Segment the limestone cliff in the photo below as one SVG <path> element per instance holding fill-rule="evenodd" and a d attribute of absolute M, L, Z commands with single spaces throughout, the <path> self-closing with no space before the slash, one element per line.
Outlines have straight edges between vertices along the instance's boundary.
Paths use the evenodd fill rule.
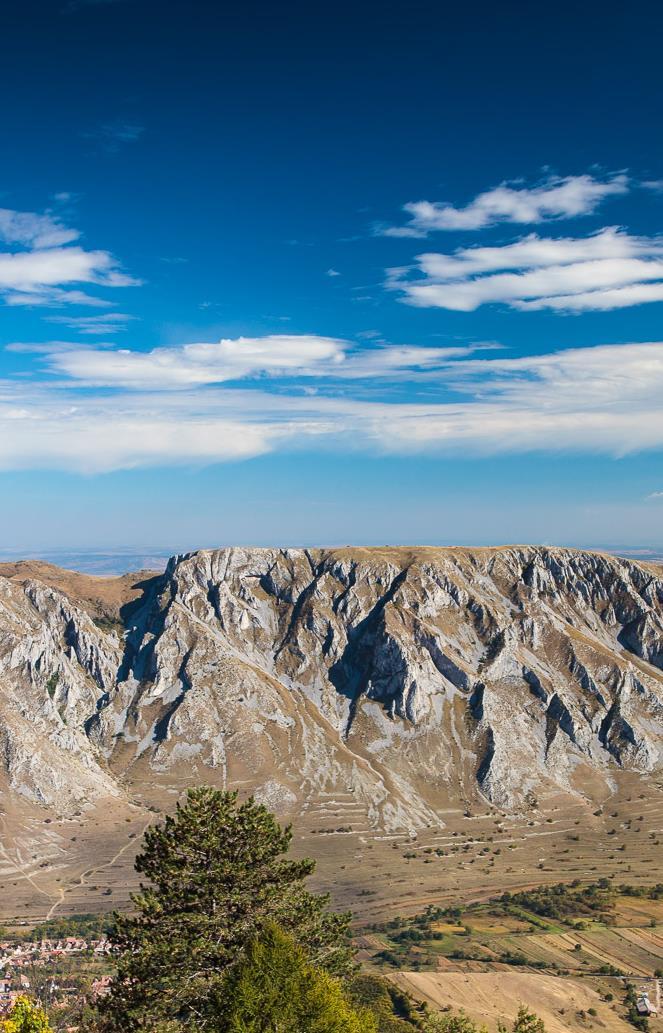
<path fill-rule="evenodd" d="M 252 790 L 281 812 L 297 814 L 318 794 L 346 792 L 374 827 L 408 829 L 443 823 L 444 803 L 451 789 L 469 802 L 480 793 L 505 809 L 523 808 L 535 796 L 558 791 L 592 797 L 625 770 L 653 773 L 663 766 L 663 576 L 658 568 L 595 553 L 537 547 L 507 547 L 496 549 L 350 549 L 328 550 L 225 549 L 172 558 L 164 575 L 147 579 L 119 599 L 114 613 L 106 586 L 96 610 L 94 592 L 56 576 L 20 577 L 20 566 L 0 573 L 0 765 L 9 791 L 64 813 L 107 794 L 140 793 L 145 780 L 213 781 Z"/>

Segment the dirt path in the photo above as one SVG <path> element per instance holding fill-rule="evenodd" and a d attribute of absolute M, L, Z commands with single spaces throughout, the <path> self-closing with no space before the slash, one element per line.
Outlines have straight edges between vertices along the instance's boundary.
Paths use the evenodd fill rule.
<path fill-rule="evenodd" d="M 0 846 L 0 854 L 15 870 L 19 875 L 29 883 L 39 893 L 51 899 L 54 894 L 43 889 L 35 882 L 33 876 L 28 873 L 22 866 L 22 865 L 11 857 L 5 848 Z"/>
<path fill-rule="evenodd" d="M 135 840 L 128 839 L 126 843 L 122 846 L 110 860 L 101 865 L 89 868 L 82 872 L 78 880 L 71 889 L 83 887 L 88 885 L 87 879 L 112 866 L 129 848 L 135 844 Z M 60 888 L 60 896 L 49 910 L 46 916 L 47 921 L 53 917 L 56 911 L 64 902 L 66 895 L 66 891 Z M 152 824 L 153 819 L 149 819 L 142 831 L 141 836 L 145 834 L 146 829 Z"/>

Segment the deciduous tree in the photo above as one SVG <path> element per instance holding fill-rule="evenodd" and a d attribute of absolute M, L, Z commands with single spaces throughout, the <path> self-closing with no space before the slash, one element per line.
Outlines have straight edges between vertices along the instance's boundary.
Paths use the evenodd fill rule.
<path fill-rule="evenodd" d="M 0 1033 L 53 1033 L 46 1014 L 41 1007 L 35 1004 L 25 996 L 18 996 L 4 1019 L 0 1019 Z"/>
<path fill-rule="evenodd" d="M 426 1019 L 424 1025 L 425 1033 L 488 1033 L 487 1028 L 474 1022 L 463 1010 L 455 1013 L 442 1014 L 438 1013 L 430 1014 Z"/>

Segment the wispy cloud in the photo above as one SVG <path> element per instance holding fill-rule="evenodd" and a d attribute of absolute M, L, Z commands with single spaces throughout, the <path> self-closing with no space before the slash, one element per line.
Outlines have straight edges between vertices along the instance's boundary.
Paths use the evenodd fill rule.
<path fill-rule="evenodd" d="M 15 244 L 38 249 L 61 246 L 77 240 L 80 235 L 78 231 L 63 224 L 58 217 L 49 212 L 42 214 L 0 208 L 0 241 L 9 244 Z"/>
<path fill-rule="evenodd" d="M 584 238 L 542 238 L 533 234 L 514 243 L 498 247 L 473 247 L 460 249 L 451 254 L 429 253 L 418 255 L 413 268 L 396 268 L 388 271 L 387 286 L 400 292 L 404 301 L 417 307 L 435 307 L 461 311 L 473 311 L 483 304 L 500 303 L 521 310 L 552 309 L 570 311 L 614 309 L 663 299 L 663 238 L 634 237 L 613 227 Z"/>
<path fill-rule="evenodd" d="M 108 302 L 81 289 L 81 285 L 95 285 L 105 287 L 124 287 L 136 285 L 139 281 L 121 271 L 118 261 L 106 250 L 88 250 L 75 243 L 81 235 L 78 231 L 65 225 L 49 211 L 43 214 L 2 209 L 0 213 L 0 241 L 15 247 L 12 251 L 0 251 L 0 296 L 8 306 L 24 305 L 50 307 L 72 304 L 104 308 Z"/>
<path fill-rule="evenodd" d="M 11 353 L 27 355 L 49 355 L 58 352 L 69 352 L 73 349 L 84 347 L 92 347 L 96 348 L 112 346 L 111 342 L 101 342 L 97 341 L 88 345 L 82 345 L 71 341 L 51 340 L 52 341 L 32 342 L 10 342 L 4 346 L 4 350 Z"/>
<path fill-rule="evenodd" d="M 300 376 L 323 365 L 327 369 L 331 363 L 343 362 L 343 343 L 330 337 L 273 335 L 261 338 L 241 338 L 210 343 L 189 344 L 178 348 L 158 348 L 148 352 L 124 350 L 101 352 L 72 350 L 53 357 L 53 368 L 59 373 L 98 386 L 122 387 L 131 390 L 181 388 L 241 379 L 251 375 L 291 373 Z"/>
<path fill-rule="evenodd" d="M 89 385 L 137 390 L 149 388 L 164 390 L 179 390 L 197 386 L 252 379 L 264 382 L 266 378 L 322 379 L 328 382 L 377 378 L 415 379 L 423 373 L 444 369 L 451 363 L 480 351 L 492 350 L 499 346 L 488 344 L 442 348 L 395 345 L 353 349 L 348 342 L 319 336 L 282 334 L 255 338 L 228 339 L 213 343 L 194 343 L 175 348 L 159 348 L 146 352 L 125 349 L 109 352 L 71 349 L 53 356 L 51 367 L 54 371 Z"/>
<path fill-rule="evenodd" d="M 656 491 L 649 494 L 646 498 L 649 500 L 654 500 L 663 499 L 663 491 Z"/>
<path fill-rule="evenodd" d="M 90 474 L 140 467 L 220 462 L 249 458 L 272 450 L 284 430 L 268 421 L 234 420 L 223 414 L 223 405 L 177 407 L 155 394 L 120 401 L 101 397 L 73 397 L 65 393 L 22 391 L 14 384 L 9 394 L 0 388 L 0 469 L 62 469 Z"/>
<path fill-rule="evenodd" d="M 42 467 L 98 472 L 129 467 L 236 460 L 270 451 L 312 446 L 393 454 L 428 453 L 475 455 L 538 451 L 599 453 L 614 456 L 663 447 L 663 342 L 641 343 L 584 348 L 513 358 L 498 350 L 478 358 L 470 348 L 433 349 L 408 346 L 358 346 L 332 338 L 276 336 L 138 353 L 66 346 L 54 348 L 35 361 L 47 364 L 48 378 L 0 382 L 0 468 Z M 425 383 L 426 392 L 417 402 L 403 402 L 394 384 Z"/>
<path fill-rule="evenodd" d="M 602 180 L 589 175 L 562 177 L 550 177 L 542 183 L 529 187 L 504 183 L 478 195 L 466 206 L 460 207 L 444 202 L 417 201 L 404 204 L 404 211 L 412 218 L 403 226 L 377 226 L 376 233 L 387 236 L 422 238 L 434 231 L 477 230 L 501 223 L 532 224 L 589 214 L 607 197 L 626 193 L 630 183 L 626 175 L 618 174 Z"/>
<path fill-rule="evenodd" d="M 48 316 L 46 321 L 66 326 L 82 334 L 95 335 L 107 335 L 127 330 L 128 324 L 136 317 L 123 313 L 107 312 L 99 315 L 87 316 L 72 316 L 68 315 L 58 316 Z"/>
<path fill-rule="evenodd" d="M 143 134 L 145 130 L 144 126 L 134 122 L 117 119 L 101 125 L 96 129 L 83 134 L 89 139 L 97 141 L 103 150 L 110 154 L 115 154 L 126 145 L 137 141 Z"/>

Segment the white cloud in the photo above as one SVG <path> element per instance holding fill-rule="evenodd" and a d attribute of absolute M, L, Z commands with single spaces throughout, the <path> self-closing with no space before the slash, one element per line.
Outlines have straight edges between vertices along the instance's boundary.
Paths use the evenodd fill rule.
<path fill-rule="evenodd" d="M 33 342 L 11 342 L 5 345 L 4 350 L 11 353 L 29 355 L 48 355 L 64 351 L 68 352 L 83 347 L 92 347 L 96 348 L 105 347 L 111 347 L 113 343 L 95 341 L 94 343 L 85 346 L 77 343 L 75 344 L 70 341 L 50 340 L 51 341 Z"/>
<path fill-rule="evenodd" d="M 498 357 L 487 360 L 477 359 L 462 360 L 449 367 L 447 374 L 457 391 L 470 394 L 475 393 L 483 399 L 498 396 L 501 400 L 553 411 L 611 408 L 616 406 L 631 407 L 655 405 L 663 390 L 663 343 L 651 342 L 569 349 L 538 355 L 514 358 Z"/>
<path fill-rule="evenodd" d="M 98 400 L 70 406 L 40 406 L 37 412 L 32 408 L 0 408 L 0 469 L 45 468 L 65 469 L 88 474 L 159 465 L 180 465 L 184 463 L 212 463 L 250 458 L 271 450 L 276 430 L 264 424 L 224 419 L 222 415 L 174 414 L 152 402 L 152 408 L 134 405 L 127 407 Z"/>
<path fill-rule="evenodd" d="M 344 360 L 343 342 L 330 338 L 311 336 L 272 335 L 260 338 L 243 338 L 223 340 L 216 343 L 195 343 L 176 348 L 159 348 L 149 352 L 122 350 L 107 352 L 74 350 L 53 356 L 53 367 L 58 372 L 100 386 L 120 386 L 132 389 L 177 388 L 225 382 L 263 373 L 306 375 L 322 366 L 327 368 Z"/>
<path fill-rule="evenodd" d="M 551 298 L 541 298 L 533 300 L 523 300 L 513 306 L 525 310 L 555 309 L 564 311 L 601 310 L 610 310 L 663 300 L 663 282 L 636 284 L 601 290 L 594 290 L 589 293 L 580 293 L 576 295 L 562 295 Z"/>
<path fill-rule="evenodd" d="M 133 362 L 132 354 L 55 347 L 46 358 L 52 372 L 48 381 L 0 381 L 0 468 L 61 468 L 89 472 L 156 465 L 206 463 L 240 459 L 277 449 L 310 447 L 406 454 L 429 453 L 474 455 L 540 451 L 596 453 L 617 456 L 648 449 L 663 450 L 663 342 L 602 346 L 513 358 L 498 350 L 479 358 L 466 349 L 422 349 L 408 346 L 368 348 L 354 352 L 347 343 L 324 337 L 285 338 L 272 337 L 193 347 L 211 349 L 205 360 L 186 358 L 188 383 L 181 380 L 184 348 L 148 354 L 149 368 Z M 209 373 L 211 360 L 217 377 L 245 378 L 244 387 L 200 380 L 200 367 Z M 415 402 L 404 402 L 394 383 L 425 387 Z M 169 369 L 167 377 L 154 378 L 154 368 Z M 105 365 L 118 354 L 125 367 Z M 305 389 L 315 374 L 315 393 Z"/>
<path fill-rule="evenodd" d="M 51 309 L 69 305 L 97 308 L 109 308 L 112 302 L 79 290 L 64 290 L 57 288 L 41 288 L 25 292 L 17 291 L 4 294 L 0 293 L 6 305 L 15 307 L 19 306 L 36 307 Z"/>
<path fill-rule="evenodd" d="M 585 238 L 542 238 L 534 234 L 503 247 L 473 247 L 460 249 L 452 254 L 427 253 L 417 256 L 415 269 L 389 269 L 387 286 L 402 292 L 404 301 L 417 307 L 437 307 L 460 311 L 473 311 L 485 303 L 500 303 L 521 309 L 554 309 L 570 311 L 612 309 L 663 299 L 663 238 L 634 237 L 613 227 Z"/>
<path fill-rule="evenodd" d="M 652 500 L 663 499 L 663 491 L 656 491 L 651 493 L 647 496 L 647 500 Z"/>
<path fill-rule="evenodd" d="M 0 208 L 0 240 L 6 243 L 23 245 L 39 249 L 59 246 L 70 243 L 80 236 L 79 232 L 63 225 L 60 220 L 48 213 L 40 214 L 29 212 L 23 212 Z"/>
<path fill-rule="evenodd" d="M 625 175 L 619 174 L 602 181 L 589 175 L 564 177 L 551 177 L 535 187 L 516 186 L 504 183 L 479 195 L 465 207 L 458 207 L 448 203 L 423 201 L 407 203 L 403 208 L 411 217 L 410 222 L 400 227 L 381 227 L 380 232 L 386 236 L 422 238 L 434 231 L 476 230 L 501 223 L 534 224 L 550 220 L 590 214 L 606 197 L 627 193 L 629 182 Z"/>
<path fill-rule="evenodd" d="M 543 238 L 533 233 L 511 244 L 499 246 L 476 246 L 460 249 L 451 255 L 438 253 L 426 253 L 417 257 L 422 271 L 432 279 L 465 279 L 471 275 L 523 268 L 532 269 L 606 259 L 624 259 L 646 257 L 654 246 L 655 255 L 663 256 L 663 241 L 653 242 L 647 238 L 632 237 L 615 227 L 610 227 L 583 238 Z"/>
<path fill-rule="evenodd" d="M 53 371 L 89 385 L 139 390 L 150 389 L 169 390 L 260 377 L 321 378 L 329 381 L 380 378 L 415 379 L 423 373 L 442 369 L 454 361 L 480 351 L 493 350 L 499 346 L 491 342 L 459 347 L 420 347 L 405 345 L 376 346 L 352 350 L 348 342 L 319 336 L 282 334 L 256 338 L 225 339 L 215 343 L 194 343 L 175 348 L 158 348 L 146 353 L 124 349 L 105 352 L 71 346 L 53 353 L 50 365 Z M 104 316 L 94 317 L 103 323 Z"/>
<path fill-rule="evenodd" d="M 108 302 L 81 289 L 79 285 L 93 285 L 116 288 L 136 285 L 140 282 L 121 271 L 117 260 L 106 250 L 87 250 L 75 243 L 79 236 L 78 231 L 67 227 L 49 213 L 43 214 L 0 209 L 0 240 L 9 245 L 19 245 L 21 249 L 0 252 L 0 294 L 6 304 L 13 306 L 25 305 L 47 307 L 54 307 L 71 304 L 104 307 Z"/>
<path fill-rule="evenodd" d="M 0 288 L 28 293 L 32 291 L 39 292 L 42 288 L 71 283 L 90 283 L 116 287 L 134 285 L 136 281 L 118 270 L 116 261 L 107 251 L 87 251 L 78 246 L 72 246 L 22 252 L 0 254 Z"/>
<path fill-rule="evenodd" d="M 597 453 L 620 456 L 645 449 L 663 449 L 663 342 L 575 349 L 515 359 L 501 358 L 460 360 L 443 373 L 448 385 L 464 399 L 423 406 L 404 407 L 379 422 L 384 451 L 463 451 L 469 454 L 540 451 Z"/>

